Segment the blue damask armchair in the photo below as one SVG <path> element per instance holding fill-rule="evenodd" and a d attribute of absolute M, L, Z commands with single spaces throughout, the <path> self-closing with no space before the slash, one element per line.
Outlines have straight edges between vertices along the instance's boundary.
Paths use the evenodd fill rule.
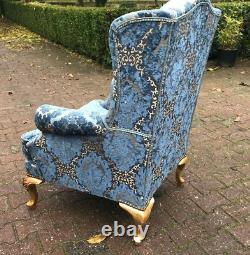
<path fill-rule="evenodd" d="M 149 216 L 154 203 L 153 195 L 167 175 L 173 170 L 177 168 L 176 175 L 177 183 L 181 184 L 185 181 L 180 175 L 186 163 L 187 157 L 188 136 L 204 70 L 214 35 L 220 15 L 220 11 L 212 7 L 209 0 L 171 0 L 161 8 L 156 10 L 134 12 L 120 17 L 113 22 L 110 28 L 109 42 L 114 74 L 111 86 L 111 91 L 107 100 L 95 100 L 76 110 L 47 105 L 40 106 L 35 115 L 36 130 L 27 133 L 22 136 L 23 151 L 26 157 L 26 164 L 27 174 L 23 182 L 32 197 L 26 204 L 30 207 L 35 207 L 38 197 L 35 185 L 45 182 L 51 182 L 119 202 L 119 205 L 131 214 L 137 224 L 144 224 Z M 138 231 L 134 238 L 135 242 L 140 242 L 143 238 Z"/>

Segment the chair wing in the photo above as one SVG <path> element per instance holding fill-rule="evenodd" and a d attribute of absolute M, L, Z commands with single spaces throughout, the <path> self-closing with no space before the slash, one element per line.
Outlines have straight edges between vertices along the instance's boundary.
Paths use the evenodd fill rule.
<path fill-rule="evenodd" d="M 113 62 L 114 78 L 113 101 L 113 108 L 111 108 L 112 113 L 107 121 L 109 126 L 116 128 L 120 128 L 152 135 L 153 121 L 158 103 L 159 91 L 159 85 L 161 78 L 161 73 L 164 67 L 165 58 L 168 47 L 171 31 L 171 27 L 168 23 L 164 24 L 158 20 L 149 18 L 144 21 L 137 18 L 124 23 L 117 27 L 111 26 L 110 35 L 110 48 Z"/>

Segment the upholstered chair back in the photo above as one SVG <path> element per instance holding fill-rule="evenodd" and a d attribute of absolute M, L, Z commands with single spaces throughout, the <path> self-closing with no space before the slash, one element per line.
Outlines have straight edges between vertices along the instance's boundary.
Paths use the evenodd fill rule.
<path fill-rule="evenodd" d="M 209 0 L 171 0 L 160 9 L 131 13 L 118 18 L 112 23 L 110 31 L 110 46 L 114 75 L 109 117 L 106 124 L 111 128 L 125 130 L 150 137 L 151 153 L 148 157 L 147 173 L 150 180 L 148 191 L 153 194 L 163 179 L 178 163 L 184 157 L 186 152 L 189 132 L 202 78 L 209 52 L 220 15 L 220 11 L 212 7 Z"/>

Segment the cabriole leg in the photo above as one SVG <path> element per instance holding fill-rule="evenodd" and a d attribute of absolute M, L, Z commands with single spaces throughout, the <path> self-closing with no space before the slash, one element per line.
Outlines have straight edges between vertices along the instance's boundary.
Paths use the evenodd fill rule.
<path fill-rule="evenodd" d="M 182 173 L 188 161 L 188 157 L 186 155 L 179 163 L 176 170 L 176 181 L 178 186 L 181 186 L 185 181 L 183 177 L 182 178 Z"/>
<path fill-rule="evenodd" d="M 38 199 L 38 193 L 36 187 L 36 185 L 38 185 L 42 183 L 43 181 L 39 179 L 28 176 L 27 175 L 24 179 L 23 177 L 23 186 L 25 187 L 29 194 L 31 198 L 28 200 L 26 204 L 30 209 L 34 209 L 36 206 Z"/>
<path fill-rule="evenodd" d="M 144 225 L 150 216 L 154 202 L 154 198 L 152 198 L 149 203 L 147 207 L 144 211 L 139 210 L 129 206 L 123 203 L 119 203 L 119 206 L 130 214 L 135 222 L 136 226 L 136 234 L 133 239 L 136 243 L 140 243 L 145 237 L 146 236 L 141 233 L 141 228 L 138 227 Z"/>

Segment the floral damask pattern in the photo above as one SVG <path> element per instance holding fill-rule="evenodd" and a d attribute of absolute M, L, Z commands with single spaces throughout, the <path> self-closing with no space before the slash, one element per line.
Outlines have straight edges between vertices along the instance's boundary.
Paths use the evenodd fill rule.
<path fill-rule="evenodd" d="M 178 163 L 187 152 L 188 136 L 206 62 L 220 14 L 219 10 L 213 8 L 208 0 L 179 0 L 177 5 L 176 0 L 171 0 L 159 10 L 141 11 L 127 14 L 115 20 L 111 25 L 109 38 L 114 76 L 112 81 L 110 94 L 107 100 L 95 100 L 77 110 L 45 105 L 39 108 L 35 116 L 35 121 L 38 129 L 28 132 L 22 136 L 23 151 L 26 157 L 26 168 L 29 175 L 95 195 L 126 203 L 138 209 L 144 209 L 156 190 L 169 172 L 176 168 Z"/>
<path fill-rule="evenodd" d="M 143 59 L 143 54 L 146 43 L 149 36 L 152 32 L 153 29 L 151 29 L 147 32 L 146 32 L 142 39 L 140 40 L 139 44 L 134 47 L 129 48 L 125 47 L 123 47 L 118 38 L 114 37 L 116 47 L 118 54 L 118 70 L 121 66 L 125 66 L 128 65 L 135 68 L 139 72 L 141 76 L 144 74 Z"/>

